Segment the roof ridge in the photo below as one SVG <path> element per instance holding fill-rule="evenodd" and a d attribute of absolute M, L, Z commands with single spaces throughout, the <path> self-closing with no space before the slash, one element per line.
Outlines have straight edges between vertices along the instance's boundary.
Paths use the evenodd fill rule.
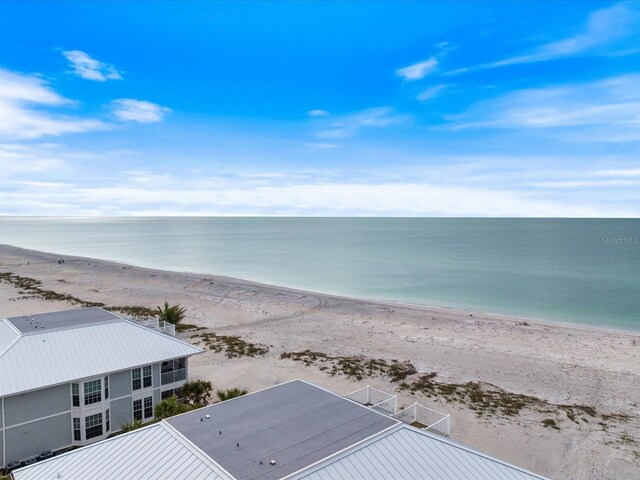
<path fill-rule="evenodd" d="M 14 339 L 1 350 L 0 351 L 0 358 L 7 352 L 21 339 L 22 335 L 22 334 L 8 319 L 4 319 L 3 322 L 5 322 L 8 326 L 16 335 Z"/>
<path fill-rule="evenodd" d="M 229 480 L 235 480 L 236 478 L 229 472 L 184 435 L 163 418 L 158 424 L 162 426 L 165 430 L 175 438 L 195 455 L 209 465 L 213 470 L 220 470 L 215 473 L 222 473 L 227 476 Z"/>

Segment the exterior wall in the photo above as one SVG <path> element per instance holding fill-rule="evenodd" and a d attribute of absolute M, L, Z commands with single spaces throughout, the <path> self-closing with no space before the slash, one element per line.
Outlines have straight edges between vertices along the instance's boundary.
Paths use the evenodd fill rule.
<path fill-rule="evenodd" d="M 131 422 L 133 417 L 132 406 L 132 397 L 128 396 L 120 399 L 111 401 L 110 411 L 111 423 L 111 431 L 115 432 L 120 430 L 123 424 Z"/>
<path fill-rule="evenodd" d="M 110 398 L 117 398 L 122 397 L 127 395 L 131 395 L 131 371 L 129 370 L 119 372 L 110 374 Z"/>
<path fill-rule="evenodd" d="M 154 364 L 153 367 L 153 373 L 152 371 L 153 379 L 153 386 L 156 387 L 160 386 L 160 364 Z"/>
<path fill-rule="evenodd" d="M 7 427 L 56 414 L 69 411 L 71 407 L 70 384 L 66 384 L 22 394 L 12 396 L 4 398 L 4 420 Z"/>
<path fill-rule="evenodd" d="M 80 383 L 80 407 L 72 407 L 71 383 L 70 383 L 0 399 L 0 469 L 12 461 L 22 461 L 48 450 L 54 451 L 72 446 L 80 446 L 98 441 L 120 430 L 122 425 L 133 421 L 133 400 L 146 398 L 152 395 L 154 407 L 161 399 L 161 391 L 178 388 L 184 384 L 187 379 L 182 379 L 161 386 L 161 363 L 152 364 L 152 386 L 132 391 L 132 375 L 130 369 L 109 374 L 109 399 L 104 398 L 104 376 L 78 380 L 72 383 Z M 105 410 L 109 409 L 111 427 L 109 431 L 104 430 L 104 435 L 89 440 L 85 439 L 85 419 L 87 415 L 101 412 L 103 416 L 103 429 Z M 83 382 L 99 378 L 102 380 L 102 401 L 91 405 L 84 405 Z M 74 442 L 72 420 L 73 416 L 81 419 L 82 440 Z M 188 359 L 185 359 L 185 376 L 188 375 Z"/>
<path fill-rule="evenodd" d="M 71 413 L 66 413 L 53 417 L 6 429 L 5 434 L 6 447 L 5 456 L 7 464 L 13 461 L 20 461 L 28 458 L 37 456 L 44 451 L 50 450 L 54 451 L 68 446 L 72 444 L 71 429 Z"/>

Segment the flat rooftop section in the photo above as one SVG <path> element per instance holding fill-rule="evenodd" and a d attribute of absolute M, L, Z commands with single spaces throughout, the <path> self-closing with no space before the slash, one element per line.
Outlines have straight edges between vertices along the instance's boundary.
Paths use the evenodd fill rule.
<path fill-rule="evenodd" d="M 395 420 L 330 392 L 300 380 L 297 380 L 165 420 L 237 479 L 248 480 L 266 480 L 282 478 L 400 423 Z"/>
<path fill-rule="evenodd" d="M 23 334 L 36 333 L 43 331 L 64 328 L 70 328 L 89 324 L 110 322 L 115 321 L 123 321 L 120 317 L 101 308 L 95 307 L 85 308 L 23 316 L 13 317 L 6 319 Z"/>

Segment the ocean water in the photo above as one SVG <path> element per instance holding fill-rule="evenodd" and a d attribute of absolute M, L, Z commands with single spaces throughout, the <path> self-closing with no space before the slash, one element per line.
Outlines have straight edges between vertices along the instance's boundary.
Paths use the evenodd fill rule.
<path fill-rule="evenodd" d="M 338 295 L 459 308 L 557 321 L 640 330 L 640 219 L 455 219 L 433 218 L 101 218 L 80 219 L 0 217 L 0 243 L 52 252 L 114 260 L 135 265 L 171 270 L 223 275 Z"/>

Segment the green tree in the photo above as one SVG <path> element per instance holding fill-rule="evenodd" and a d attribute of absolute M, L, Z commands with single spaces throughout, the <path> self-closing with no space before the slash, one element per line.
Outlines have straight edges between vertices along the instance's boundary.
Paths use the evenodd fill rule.
<path fill-rule="evenodd" d="M 189 410 L 189 407 L 183 404 L 179 403 L 176 396 L 172 396 L 163 400 L 157 404 L 154 409 L 154 415 L 156 419 L 162 419 L 177 415 L 185 412 Z"/>
<path fill-rule="evenodd" d="M 141 428 L 144 424 L 142 420 L 134 420 L 134 421 L 123 424 L 121 428 L 121 432 L 124 433 L 132 431 Z"/>
<path fill-rule="evenodd" d="M 220 401 L 224 401 L 230 399 L 242 396 L 248 393 L 248 391 L 244 389 L 235 388 L 231 388 L 226 390 L 218 390 L 216 393 Z"/>
<path fill-rule="evenodd" d="M 186 308 L 182 307 L 178 304 L 171 306 L 165 301 L 163 307 L 158 306 L 156 312 L 160 320 L 162 320 L 172 324 L 177 324 L 185 318 Z"/>
<path fill-rule="evenodd" d="M 212 390 L 212 386 L 211 382 L 202 380 L 193 380 L 185 383 L 181 388 L 182 395 L 187 405 L 194 407 L 200 407 L 206 405 L 210 399 Z"/>

